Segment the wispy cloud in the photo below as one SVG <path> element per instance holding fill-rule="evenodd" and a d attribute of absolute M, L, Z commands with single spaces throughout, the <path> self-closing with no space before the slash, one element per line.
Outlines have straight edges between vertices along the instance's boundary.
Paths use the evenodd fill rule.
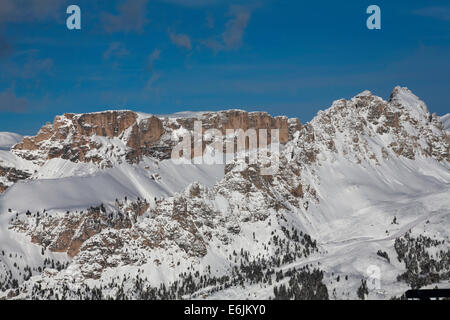
<path fill-rule="evenodd" d="M 36 77 L 41 74 L 45 74 L 49 75 L 51 74 L 54 67 L 54 63 L 52 59 L 50 58 L 47 58 L 43 59 L 32 59 L 27 62 L 23 67 L 22 71 L 21 72 L 21 77 L 25 79 L 31 79 Z"/>
<path fill-rule="evenodd" d="M 53 59 L 49 58 L 40 58 L 36 55 L 40 52 L 36 50 L 29 50 L 27 51 L 19 52 L 14 55 L 16 61 L 7 63 L 2 66 L 3 70 L 2 69 L 3 74 L 16 79 L 34 79 L 44 75 L 52 75 L 54 68 L 54 63 Z"/>
<path fill-rule="evenodd" d="M 209 13 L 210 14 L 207 14 L 205 19 L 205 23 L 208 28 L 213 29 L 215 26 L 215 19 L 213 15 Z"/>
<path fill-rule="evenodd" d="M 156 49 L 148 56 L 148 60 L 147 67 L 149 70 L 153 70 L 153 68 L 154 62 L 160 58 L 160 53 L 162 52 L 158 49 Z"/>
<path fill-rule="evenodd" d="M 423 8 L 414 11 L 412 12 L 416 15 L 433 18 L 436 19 L 446 21 L 450 21 L 450 6 L 432 6 Z"/>
<path fill-rule="evenodd" d="M 8 89 L 0 93 L 0 112 L 8 112 L 21 113 L 26 111 L 28 103 L 27 99 L 17 97 L 13 90 L 12 89 Z"/>
<path fill-rule="evenodd" d="M 231 5 L 228 14 L 229 18 L 226 23 L 224 32 L 218 37 L 208 39 L 203 42 L 205 46 L 217 52 L 223 50 L 235 50 L 241 47 L 242 45 L 244 33 L 249 23 L 251 16 L 251 9 L 247 7 L 238 5 Z"/>
<path fill-rule="evenodd" d="M 129 52 L 126 48 L 123 43 L 119 42 L 114 42 L 109 45 L 109 46 L 103 55 L 104 59 L 116 58 L 120 58 L 125 56 L 129 54 Z"/>
<path fill-rule="evenodd" d="M 45 21 L 61 19 L 62 8 L 67 0 L 1 0 L 0 3 L 0 58 L 4 58 L 13 52 L 13 47 L 10 43 L 9 39 L 6 39 L 1 33 L 3 33 L 6 24 L 13 23 L 45 22 Z"/>
<path fill-rule="evenodd" d="M 159 73 L 154 71 L 154 64 L 156 60 L 160 59 L 161 51 L 158 49 L 154 49 L 152 53 L 148 56 L 147 69 L 151 71 L 151 75 L 149 79 L 148 79 L 144 88 L 145 91 L 156 93 L 159 90 L 153 86 L 160 78 L 160 74 Z"/>
<path fill-rule="evenodd" d="M 211 6 L 224 1 L 218 0 L 158 0 L 161 2 L 179 5 L 187 7 L 196 7 Z"/>
<path fill-rule="evenodd" d="M 10 43 L 0 34 L 0 59 L 3 58 L 7 57 L 12 51 L 12 47 Z"/>
<path fill-rule="evenodd" d="M 184 48 L 188 50 L 191 50 L 192 48 L 191 40 L 189 36 L 185 34 L 177 34 L 169 30 L 168 31 L 169 35 L 171 40 L 176 46 Z"/>
<path fill-rule="evenodd" d="M 232 49 L 239 48 L 242 44 L 242 40 L 244 32 L 248 25 L 249 21 L 251 15 L 250 10 L 245 7 L 241 6 L 231 6 L 230 11 L 231 19 L 227 22 L 225 31 L 222 36 L 225 44 L 227 48 Z"/>
<path fill-rule="evenodd" d="M 114 15 L 109 13 L 103 13 L 102 18 L 103 26 L 105 30 L 110 33 L 117 32 L 142 32 L 144 27 L 148 22 L 146 17 L 148 0 L 127 0 L 121 4 L 118 8 L 118 14 Z"/>
<path fill-rule="evenodd" d="M 160 74 L 158 73 L 153 73 L 149 80 L 147 82 L 145 88 L 146 91 L 150 91 L 155 90 L 154 85 L 160 78 Z"/>
<path fill-rule="evenodd" d="M 58 19 L 61 15 L 61 9 L 67 1 L 55 0 L 2 0 L 0 4 L 0 22 L 4 23 L 15 22 L 24 22 L 43 21 L 51 19 Z"/>

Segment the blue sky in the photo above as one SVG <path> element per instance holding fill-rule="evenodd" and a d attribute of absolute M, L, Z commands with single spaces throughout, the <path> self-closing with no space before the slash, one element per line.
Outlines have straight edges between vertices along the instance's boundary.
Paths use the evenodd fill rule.
<path fill-rule="evenodd" d="M 450 6 L 448 1 L 378 1 L 294 1 L 259 0 L 245 1 L 223 0 L 115 0 L 107 1 L 85 0 L 0 0 L 0 131 L 11 131 L 33 135 L 47 121 L 52 121 L 55 115 L 70 112 L 80 113 L 110 109 L 129 109 L 152 113 L 168 113 L 186 110 L 215 110 L 231 108 L 266 111 L 275 115 L 286 115 L 308 121 L 321 109 L 329 107 L 334 99 L 351 97 L 366 89 L 387 99 L 395 85 L 407 86 L 427 103 L 431 111 L 440 114 L 450 113 Z M 66 7 L 75 3 L 81 7 L 82 30 L 69 31 L 66 27 Z M 374 3 L 381 8 L 381 30 L 368 30 L 366 8 Z"/>

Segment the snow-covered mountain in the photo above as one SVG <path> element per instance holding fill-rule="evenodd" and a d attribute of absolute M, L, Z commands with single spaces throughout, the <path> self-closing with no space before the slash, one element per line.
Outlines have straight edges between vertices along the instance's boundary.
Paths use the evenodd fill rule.
<path fill-rule="evenodd" d="M 20 135 L 15 133 L 7 132 L 0 132 L 0 150 L 8 150 L 13 146 L 22 140 L 23 137 Z"/>
<path fill-rule="evenodd" d="M 356 298 L 387 299 L 400 296 L 410 287 L 449 286 L 450 272 L 449 232 L 450 228 L 450 141 L 441 118 L 431 115 L 423 102 L 406 88 L 396 87 L 388 102 L 366 91 L 349 100 L 340 99 L 303 126 L 298 120 L 271 116 L 265 113 L 237 110 L 157 116 L 125 111 L 112 111 L 80 115 L 66 114 L 43 127 L 35 137 L 26 137 L 10 151 L 0 151 L 0 233 L 0 297 L 22 299 L 102 298 L 165 299 L 187 298 L 230 299 L 261 298 L 294 299 L 352 299 Z M 279 129 L 281 148 L 278 173 L 261 176 L 262 163 L 250 164 L 241 157 L 224 165 L 176 164 L 169 158 L 178 137 L 187 132 L 192 134 L 195 120 L 201 120 L 205 129 L 215 128 L 224 133 L 228 129 Z"/>
<path fill-rule="evenodd" d="M 441 117 L 441 120 L 443 124 L 445 130 L 450 131 L 450 113 L 447 114 Z"/>

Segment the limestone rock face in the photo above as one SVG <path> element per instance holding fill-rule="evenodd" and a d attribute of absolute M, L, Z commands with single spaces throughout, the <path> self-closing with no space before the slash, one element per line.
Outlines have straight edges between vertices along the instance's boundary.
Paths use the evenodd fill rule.
<path fill-rule="evenodd" d="M 12 167 L 4 167 L 0 166 L 0 194 L 4 192 L 11 185 L 20 180 L 24 180 L 30 177 L 31 175 L 30 173 L 23 171 L 17 169 Z"/>
<path fill-rule="evenodd" d="M 205 116 L 206 128 L 217 128 L 221 130 L 224 135 L 227 130 L 236 130 L 241 129 L 245 131 L 249 129 L 255 129 L 258 134 L 260 129 L 266 129 L 270 135 L 270 130 L 273 129 L 278 129 L 280 142 L 284 144 L 289 141 L 289 126 L 287 117 L 273 117 L 264 112 L 248 112 L 240 110 L 231 110 L 218 113 L 208 113 L 203 116 Z M 269 136 L 269 144 L 270 142 L 270 136 Z"/>
<path fill-rule="evenodd" d="M 127 161 L 131 163 L 139 163 L 145 155 L 161 160 L 170 158 L 172 148 L 179 142 L 171 138 L 175 130 L 185 130 L 192 135 L 195 121 L 201 121 L 203 132 L 209 129 L 219 129 L 224 135 L 228 129 L 235 130 L 241 129 L 245 131 L 249 129 L 255 129 L 258 134 L 260 129 L 266 129 L 268 134 L 268 144 L 272 140 L 271 129 L 279 129 L 279 141 L 284 144 L 288 142 L 294 132 L 301 128 L 301 123 L 296 119 L 289 119 L 285 117 L 273 117 L 264 112 L 248 112 L 240 110 L 231 110 L 227 111 L 197 113 L 187 116 L 173 116 L 159 117 L 152 115 L 144 115 L 129 111 L 109 111 L 85 114 L 67 114 L 55 117 L 53 124 L 45 124 L 35 137 L 25 137 L 22 142 L 13 147 L 12 151 L 20 157 L 41 164 L 50 159 L 60 158 L 74 162 L 93 162 L 102 167 L 110 167 L 116 162 Z"/>
<path fill-rule="evenodd" d="M 129 111 L 109 111 L 105 112 L 78 115 L 72 114 L 67 114 L 55 117 L 53 124 L 47 124 L 33 137 L 25 137 L 22 142 L 14 146 L 12 151 L 19 156 L 28 160 L 34 160 L 41 163 L 47 160 L 55 158 L 60 158 L 76 162 L 94 162 L 98 163 L 104 160 L 102 156 L 90 151 L 101 148 L 102 143 L 92 138 L 95 137 L 104 137 L 110 139 L 117 138 L 123 135 L 136 121 L 137 117 L 136 113 Z"/>
<path fill-rule="evenodd" d="M 70 212 L 62 213 L 58 216 L 48 216 L 45 212 L 41 214 L 35 214 L 25 221 L 16 221 L 12 224 L 12 228 L 20 232 L 26 233 L 30 235 L 32 243 L 38 244 L 47 248 L 53 252 L 66 252 L 71 258 L 77 255 L 85 242 L 107 229 L 121 230 L 130 229 L 134 223 L 136 223 L 138 217 L 143 215 L 149 209 L 149 204 L 144 200 L 139 200 L 135 202 L 117 200 L 112 210 L 107 213 L 104 206 L 92 207 L 85 210 L 69 213 Z"/>
<path fill-rule="evenodd" d="M 135 123 L 132 127 L 127 143 L 127 146 L 131 149 L 128 154 L 128 159 L 132 162 L 138 162 L 144 154 L 146 157 L 151 155 L 150 151 L 150 147 L 159 141 L 165 130 L 162 123 L 160 119 L 154 116 L 143 120 L 139 123 Z"/>

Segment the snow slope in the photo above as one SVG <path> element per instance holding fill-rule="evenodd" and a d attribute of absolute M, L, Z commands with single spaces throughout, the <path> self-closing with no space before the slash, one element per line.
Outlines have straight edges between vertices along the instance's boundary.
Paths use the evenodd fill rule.
<path fill-rule="evenodd" d="M 144 162 L 139 165 L 122 164 L 108 170 L 100 170 L 95 166 L 87 164 L 76 164 L 60 159 L 53 159 L 41 168 L 34 176 L 40 179 L 21 181 L 15 184 L 0 196 L 0 213 L 9 208 L 13 208 L 20 212 L 28 210 L 31 204 L 35 210 L 55 210 L 78 209 L 114 202 L 116 198 L 122 198 L 126 196 L 134 199 L 139 197 L 153 203 L 155 198 L 167 197 L 182 190 L 189 184 L 196 181 L 206 185 L 211 185 L 223 176 L 224 165 L 176 165 L 170 160 L 163 161 L 156 163 L 150 160 Z"/>
<path fill-rule="evenodd" d="M 22 140 L 22 136 L 18 134 L 9 132 L 0 132 L 0 150 L 8 150 L 14 145 Z"/>
<path fill-rule="evenodd" d="M 444 126 L 444 129 L 448 131 L 450 131 L 450 113 L 447 114 L 443 116 L 441 116 L 441 120 Z"/>

